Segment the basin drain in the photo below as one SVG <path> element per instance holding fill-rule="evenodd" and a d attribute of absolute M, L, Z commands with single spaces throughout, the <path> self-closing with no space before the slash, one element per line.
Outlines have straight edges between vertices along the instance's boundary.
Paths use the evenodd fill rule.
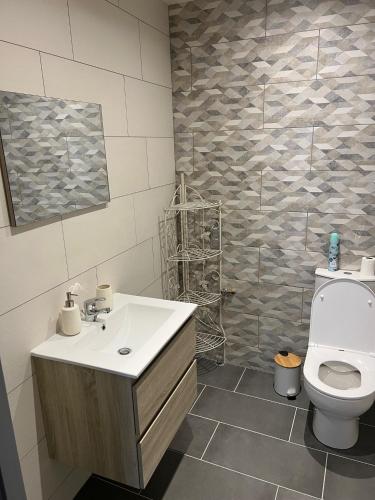
<path fill-rule="evenodd" d="M 123 347 L 123 348 L 118 349 L 118 353 L 121 355 L 127 355 L 131 353 L 131 349 L 127 347 Z"/>

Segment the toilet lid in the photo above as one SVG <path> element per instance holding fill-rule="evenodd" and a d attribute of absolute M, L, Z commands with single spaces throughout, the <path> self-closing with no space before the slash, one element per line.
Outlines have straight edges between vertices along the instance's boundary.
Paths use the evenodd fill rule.
<path fill-rule="evenodd" d="M 373 291 L 361 282 L 345 278 L 330 280 L 317 289 L 312 302 L 309 344 L 353 351 L 375 354 L 375 295 Z"/>

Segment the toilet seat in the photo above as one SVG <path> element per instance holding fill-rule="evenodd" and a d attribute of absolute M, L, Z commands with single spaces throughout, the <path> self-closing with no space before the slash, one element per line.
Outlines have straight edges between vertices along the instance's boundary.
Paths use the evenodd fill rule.
<path fill-rule="evenodd" d="M 321 347 L 315 347 L 309 346 L 304 366 L 304 376 L 307 382 L 320 392 L 325 395 L 343 400 L 356 400 L 365 398 L 375 393 L 375 358 L 364 354 L 348 351 L 344 351 L 337 349 Z M 361 383 L 359 387 L 348 389 L 338 389 L 324 383 L 319 377 L 319 369 L 322 364 L 331 361 L 335 361 L 349 364 L 356 368 L 361 374 Z"/>

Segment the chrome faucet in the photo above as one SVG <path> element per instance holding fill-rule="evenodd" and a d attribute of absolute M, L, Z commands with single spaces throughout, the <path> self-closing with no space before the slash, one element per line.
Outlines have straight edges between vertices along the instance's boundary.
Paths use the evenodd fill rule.
<path fill-rule="evenodd" d="M 99 314 L 104 313 L 108 313 L 110 312 L 110 308 L 99 308 L 97 307 L 97 303 L 105 300 L 105 298 L 92 298 L 84 301 L 84 320 L 88 322 L 97 322 L 98 320 L 97 318 Z"/>

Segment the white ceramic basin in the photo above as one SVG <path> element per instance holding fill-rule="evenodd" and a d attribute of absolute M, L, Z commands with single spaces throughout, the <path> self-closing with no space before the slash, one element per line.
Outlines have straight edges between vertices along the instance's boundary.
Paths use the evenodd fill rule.
<path fill-rule="evenodd" d="M 72 337 L 56 334 L 31 351 L 31 355 L 94 368 L 135 378 L 139 377 L 144 370 L 153 360 L 195 310 L 196 305 L 185 303 L 121 294 L 114 294 L 114 308 L 111 313 L 99 315 L 99 319 L 105 321 L 105 331 L 100 323 L 82 323 L 81 333 Z M 130 349 L 130 353 L 125 355 L 120 354 L 119 350 L 124 348 Z"/>

